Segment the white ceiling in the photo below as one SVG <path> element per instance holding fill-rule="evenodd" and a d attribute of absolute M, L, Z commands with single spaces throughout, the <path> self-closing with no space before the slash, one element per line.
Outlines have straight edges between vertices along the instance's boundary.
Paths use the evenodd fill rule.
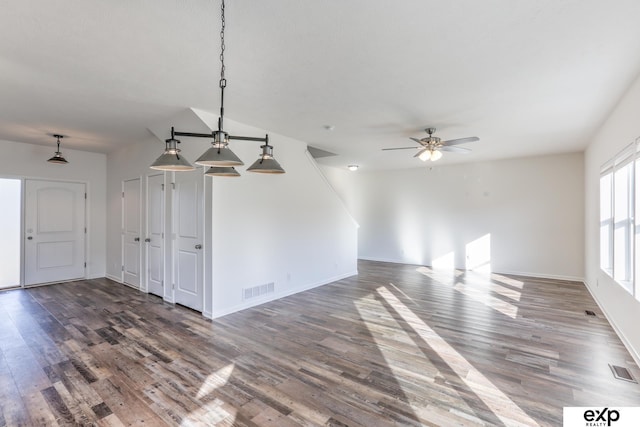
<path fill-rule="evenodd" d="M 423 127 L 434 126 L 443 140 L 477 135 L 482 140 L 468 145 L 472 154 L 446 153 L 442 162 L 470 161 L 581 150 L 640 71 L 640 0 L 456 0 L 314 0 L 227 0 L 226 60 L 228 85 L 225 94 L 225 117 L 305 141 L 311 145 L 340 155 L 322 160 L 341 167 L 354 162 L 365 168 L 408 168 L 422 165 L 411 150 L 384 152 L 380 148 L 414 145 L 407 137 L 424 137 Z M 52 145 L 55 141 L 46 133 L 62 133 L 71 137 L 62 146 L 104 153 L 149 137 L 147 127 L 191 107 L 217 113 L 219 106 L 219 0 L 150 0 L 128 1 L 70 0 L 2 0 L 0 18 L 0 139 Z"/>

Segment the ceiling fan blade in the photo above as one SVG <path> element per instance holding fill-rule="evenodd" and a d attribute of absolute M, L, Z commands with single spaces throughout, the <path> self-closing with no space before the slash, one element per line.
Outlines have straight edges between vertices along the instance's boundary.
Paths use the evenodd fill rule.
<path fill-rule="evenodd" d="M 422 145 L 422 141 L 420 139 L 411 137 L 408 139 L 410 139 Z"/>
<path fill-rule="evenodd" d="M 479 137 L 466 137 L 468 138 L 463 138 L 444 141 L 441 143 L 447 146 L 459 145 L 460 144 L 472 142 L 479 141 Z"/>
<path fill-rule="evenodd" d="M 398 148 L 385 148 L 381 149 L 384 151 L 397 150 L 411 149 L 415 149 L 421 148 L 423 147 L 400 147 Z"/>
<path fill-rule="evenodd" d="M 462 147 L 448 146 L 444 146 L 439 148 L 439 150 L 444 151 L 461 153 L 466 154 L 470 152 L 471 152 L 471 150 L 467 148 Z"/>

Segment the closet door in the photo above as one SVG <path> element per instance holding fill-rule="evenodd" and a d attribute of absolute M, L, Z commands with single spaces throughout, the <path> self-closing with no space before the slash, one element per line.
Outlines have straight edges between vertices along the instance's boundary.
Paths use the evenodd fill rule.
<path fill-rule="evenodd" d="M 148 292 L 161 297 L 164 296 L 164 205 L 164 174 L 148 176 L 147 181 L 147 210 L 146 208 L 147 219 L 146 223 L 147 227 L 146 240 L 147 288 Z"/>
<path fill-rule="evenodd" d="M 123 181 L 123 205 L 122 226 L 123 282 L 136 288 L 140 287 L 141 241 L 141 197 L 140 178 L 134 179 Z"/>
<path fill-rule="evenodd" d="M 204 176 L 201 167 L 192 172 L 183 172 L 175 173 L 175 187 L 173 197 L 173 223 L 174 245 L 173 261 L 174 267 L 174 280 L 175 302 L 186 306 L 198 311 L 202 311 L 203 297 L 203 218 L 204 214 L 203 193 Z"/>

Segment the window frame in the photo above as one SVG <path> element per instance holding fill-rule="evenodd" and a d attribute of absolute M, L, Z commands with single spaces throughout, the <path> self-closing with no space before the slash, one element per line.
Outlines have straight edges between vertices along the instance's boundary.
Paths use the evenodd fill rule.
<path fill-rule="evenodd" d="M 640 247 L 640 223 L 636 219 L 636 212 L 640 212 L 640 136 L 635 142 L 627 146 L 601 167 L 599 177 L 599 268 L 634 297 L 640 301 L 640 287 L 636 279 L 636 273 L 640 268 L 640 255 L 636 249 Z M 609 200 L 602 200 L 608 195 L 603 192 L 603 179 L 609 179 L 610 187 L 608 191 Z M 627 167 L 625 181 L 618 181 L 622 187 L 617 187 L 616 183 L 621 175 L 616 175 Z M 616 205 L 616 197 L 624 197 L 623 209 L 621 213 L 621 205 Z M 603 218 L 604 208 L 608 205 L 609 218 Z M 615 258 L 621 250 L 624 251 L 624 258 Z M 607 240 L 605 248 L 603 238 L 606 235 Z M 607 233 L 602 233 L 604 227 Z M 626 192 L 619 192 L 626 188 Z M 621 237 L 625 240 L 620 242 Z"/>

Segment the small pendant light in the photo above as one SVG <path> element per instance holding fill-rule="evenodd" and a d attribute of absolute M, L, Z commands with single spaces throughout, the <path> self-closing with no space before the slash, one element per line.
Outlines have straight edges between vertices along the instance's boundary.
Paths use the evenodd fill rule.
<path fill-rule="evenodd" d="M 281 174 L 285 172 L 278 162 L 273 158 L 273 147 L 269 145 L 267 140 L 266 144 L 261 146 L 263 152 L 260 156 L 258 160 L 251 165 L 247 170 L 248 171 L 259 173 L 274 174 Z"/>
<path fill-rule="evenodd" d="M 228 134 L 222 130 L 214 131 L 214 141 L 212 142 L 212 146 L 195 161 L 196 164 L 206 166 L 212 166 L 227 167 L 240 166 L 245 165 L 232 150 L 228 146 Z"/>
<path fill-rule="evenodd" d="M 164 171 L 190 171 L 196 169 L 186 159 L 185 157 L 179 154 L 181 150 L 177 148 L 177 144 L 181 142 L 173 138 L 165 140 L 166 146 L 164 153 L 149 167 L 152 169 Z"/>
<path fill-rule="evenodd" d="M 54 134 L 53 137 L 57 138 L 57 150 L 54 155 L 54 156 L 48 159 L 48 162 L 58 164 L 67 164 L 68 162 L 62 155 L 62 154 L 60 150 L 60 139 L 65 137 L 63 136 L 65 135 Z"/>

